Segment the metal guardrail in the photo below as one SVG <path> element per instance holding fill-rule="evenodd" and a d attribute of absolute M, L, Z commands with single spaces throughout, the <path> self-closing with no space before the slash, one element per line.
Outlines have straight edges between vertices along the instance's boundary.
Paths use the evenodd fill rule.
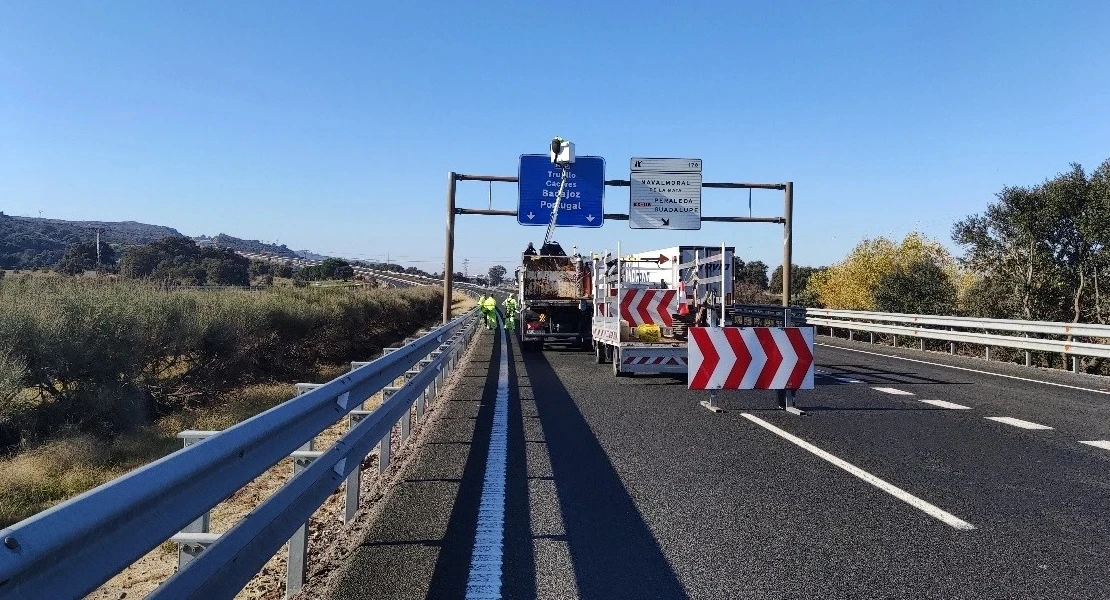
<path fill-rule="evenodd" d="M 726 307 L 726 320 L 738 325 L 773 326 L 783 326 L 785 321 L 787 307 L 775 305 L 733 304 Z M 800 306 L 789 306 L 790 326 L 799 326 L 806 325 L 807 313 L 805 308 Z"/>
<path fill-rule="evenodd" d="M 203 517 L 210 509 L 279 462 L 288 458 L 344 416 L 359 410 L 364 400 L 406 374 L 409 379 L 376 409 L 367 413 L 327 450 L 313 455 L 296 475 L 227 532 L 205 538 L 208 546 L 147 598 L 206 598 L 232 598 L 354 472 L 377 444 L 387 449 L 390 433 L 428 388 L 454 366 L 478 325 L 476 309 L 411 342 L 306 393 L 94 489 L 0 531 L 0 597 L 24 600 L 82 598 L 151 550 Z M 419 372 L 410 370 L 420 362 Z"/>
<path fill-rule="evenodd" d="M 1008 319 L 998 319 L 910 314 L 884 313 L 879 312 L 818 309 L 805 309 L 807 317 L 858 319 L 887 322 L 906 323 L 931 326 L 969 328 L 1066 336 L 1110 338 L 1110 325 L 1058 322 L 1043 322 Z"/>
<path fill-rule="evenodd" d="M 1034 351 L 1093 357 L 1110 358 L 1110 345 L 1099 343 L 1075 341 L 1071 338 L 1110 338 L 1110 325 L 1055 322 L 1042 322 L 1002 319 L 983 319 L 979 318 L 819 309 L 806 309 L 807 324 L 851 331 L 861 331 L 922 339 L 943 340 L 952 343 L 967 343 L 987 346 L 987 358 L 991 346 L 1026 350 L 1026 365 L 1030 364 L 1028 353 Z M 1048 339 L 1028 336 L 1028 334 L 1050 335 L 1069 339 Z M 1020 336 L 987 332 L 1011 332 L 1024 334 Z M 1073 359 L 1072 371 L 1078 369 Z M 971 329 L 982 331 L 965 331 Z"/>

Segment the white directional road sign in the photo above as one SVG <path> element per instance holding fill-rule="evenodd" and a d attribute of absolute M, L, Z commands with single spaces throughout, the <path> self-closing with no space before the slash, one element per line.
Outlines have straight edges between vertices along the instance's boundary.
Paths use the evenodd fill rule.
<path fill-rule="evenodd" d="M 696 159 L 651 158 L 631 158 L 629 224 L 631 228 L 644 229 L 701 230 L 702 160 Z"/>

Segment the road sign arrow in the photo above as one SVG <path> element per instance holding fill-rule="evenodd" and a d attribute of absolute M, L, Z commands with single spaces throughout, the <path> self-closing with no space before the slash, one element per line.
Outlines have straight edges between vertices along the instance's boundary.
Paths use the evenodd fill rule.
<path fill-rule="evenodd" d="M 595 220 L 595 217 L 591 214 L 586 216 L 587 221 L 592 223 L 593 220 Z"/>
<path fill-rule="evenodd" d="M 661 264 L 667 263 L 669 259 L 664 255 L 660 255 L 658 259 L 658 263 Z"/>
<path fill-rule="evenodd" d="M 662 218 L 661 221 L 662 221 L 662 225 L 665 227 L 670 225 L 670 220 L 666 218 Z"/>
<path fill-rule="evenodd" d="M 735 328 L 724 328 L 725 338 L 728 340 L 730 349 L 735 353 L 736 360 L 724 383 L 724 389 L 739 389 L 742 380 L 752 360 L 752 355 L 748 350 L 739 329 Z"/>
<path fill-rule="evenodd" d="M 782 355 L 777 346 L 775 339 L 768 328 L 756 328 L 755 331 L 759 342 L 767 358 L 767 360 L 760 373 L 755 386 L 758 389 L 772 389 L 770 386 L 782 362 Z"/>
<path fill-rule="evenodd" d="M 631 322 L 635 319 L 631 314 L 630 309 L 630 305 L 635 297 L 635 292 L 631 290 L 626 290 L 621 300 L 618 314 L 623 318 Z"/>
<path fill-rule="evenodd" d="M 636 309 L 637 312 L 640 317 L 642 323 L 652 323 L 652 317 L 648 310 L 648 308 L 654 297 L 656 291 L 649 290 L 644 292 L 641 301 L 637 304 Z"/>
<path fill-rule="evenodd" d="M 801 330 L 797 328 L 788 328 L 785 330 L 794 351 L 797 355 L 797 361 L 785 385 L 785 389 L 800 389 L 808 373 L 813 367 L 813 357 L 811 349 Z"/>
<path fill-rule="evenodd" d="M 535 216 L 534 213 L 530 212 L 526 215 L 528 216 L 529 220 L 533 220 Z"/>
<path fill-rule="evenodd" d="M 694 327 L 689 330 L 690 337 L 694 340 L 696 352 L 692 354 L 689 366 L 694 374 L 689 383 L 690 389 L 706 389 L 707 384 L 719 361 L 719 356 L 706 328 Z M 700 362 L 695 373 L 693 369 L 695 361 Z"/>

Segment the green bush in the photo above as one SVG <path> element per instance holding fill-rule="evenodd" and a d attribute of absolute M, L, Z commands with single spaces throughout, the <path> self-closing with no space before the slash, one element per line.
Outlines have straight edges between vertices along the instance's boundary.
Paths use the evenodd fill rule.
<path fill-rule="evenodd" d="M 100 282 L 71 279 L 8 279 L 0 282 L 0 447 L 46 439 L 61 426 L 108 437 L 175 411 L 218 403 L 220 393 L 248 383 L 304 380 L 319 366 L 367 358 L 437 318 L 442 295 L 434 289 L 386 290 L 294 288 L 270 288 L 263 291 L 227 290 L 166 290 L 134 282 Z"/>

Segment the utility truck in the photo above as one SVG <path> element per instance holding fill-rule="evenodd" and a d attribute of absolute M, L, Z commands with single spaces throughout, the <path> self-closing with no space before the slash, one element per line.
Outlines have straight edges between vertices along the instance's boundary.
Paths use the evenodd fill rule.
<path fill-rule="evenodd" d="M 522 255 L 521 265 L 517 269 L 518 299 L 521 315 L 516 324 L 516 333 L 523 349 L 542 350 L 545 343 L 571 344 L 588 348 L 590 343 L 591 291 L 591 267 L 588 259 L 576 253 L 569 257 L 557 242 L 550 242 L 543 245 L 538 253 L 530 247 Z"/>
<path fill-rule="evenodd" d="M 719 325 L 723 322 L 726 304 L 731 304 L 733 278 L 732 267 L 734 248 L 722 246 L 678 246 L 621 256 L 619 244 L 616 254 L 593 255 L 591 268 L 592 302 L 591 336 L 597 364 L 611 362 L 614 375 L 619 377 L 631 373 L 687 374 L 688 365 L 687 328 L 694 325 Z"/>

